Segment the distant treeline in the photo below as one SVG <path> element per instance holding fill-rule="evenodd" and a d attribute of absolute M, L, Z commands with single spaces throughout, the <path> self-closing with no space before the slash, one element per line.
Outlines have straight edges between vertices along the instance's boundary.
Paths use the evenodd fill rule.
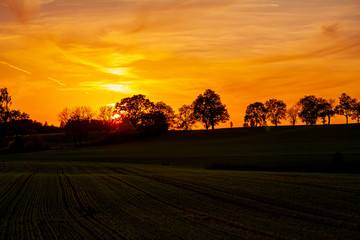
<path fill-rule="evenodd" d="M 221 101 L 220 96 L 210 89 L 201 94 L 190 104 L 186 104 L 179 108 L 177 114 L 170 106 L 163 102 L 153 102 L 141 94 L 121 99 L 114 107 L 108 106 L 102 106 L 97 113 L 87 106 L 80 106 L 72 108 L 65 108 L 57 115 L 60 122 L 60 128 L 39 123 L 30 119 L 28 114 L 10 108 L 12 102 L 6 88 L 2 88 L 0 99 L 0 141 L 6 136 L 14 136 L 39 133 L 50 133 L 62 131 L 72 136 L 76 146 L 81 145 L 88 132 L 103 132 L 110 135 L 120 131 L 135 132 L 143 136 L 160 134 L 169 130 L 191 130 L 196 123 L 200 123 L 207 129 L 213 129 L 217 124 L 227 122 L 230 118 L 227 108 Z M 336 114 L 345 116 L 347 124 L 349 117 L 359 123 L 360 109 L 360 102 L 344 93 L 339 98 L 339 104 L 333 99 L 318 98 L 313 95 L 305 96 L 289 109 L 284 101 L 276 99 L 270 99 L 264 103 L 256 102 L 247 106 L 244 119 L 244 127 L 267 126 L 268 122 L 276 126 L 287 118 L 292 126 L 299 120 L 307 125 L 315 125 L 320 118 L 322 124 L 329 124 L 332 117 Z M 230 127 L 234 126 L 231 121 Z"/>
<path fill-rule="evenodd" d="M 336 114 L 345 116 L 347 125 L 349 117 L 359 123 L 360 111 L 360 102 L 356 99 L 349 96 L 344 92 L 339 98 L 339 102 L 337 105 L 335 99 L 330 99 L 318 98 L 313 95 L 303 96 L 295 105 L 288 109 L 286 105 L 282 100 L 270 99 L 263 104 L 262 102 L 255 102 L 247 107 L 244 120 L 244 127 L 266 126 L 268 121 L 276 126 L 280 123 L 281 120 L 288 119 L 291 125 L 295 125 L 298 119 L 307 125 L 315 125 L 320 118 L 322 124 L 329 124 L 332 117 Z"/>

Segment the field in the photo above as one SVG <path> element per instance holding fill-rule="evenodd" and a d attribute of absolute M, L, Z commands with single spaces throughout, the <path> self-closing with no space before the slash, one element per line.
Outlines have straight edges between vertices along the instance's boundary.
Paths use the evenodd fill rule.
<path fill-rule="evenodd" d="M 360 133 L 358 125 L 338 126 L 296 127 L 217 130 L 213 132 L 197 131 L 186 133 L 174 132 L 167 135 L 120 144 L 99 146 L 77 149 L 62 149 L 32 153 L 0 155 L 0 239 L 360 239 L 360 176 L 357 172 L 360 153 Z M 208 170 L 209 166 L 223 165 L 241 169 L 239 170 Z M 334 162 L 334 155 L 338 151 L 343 156 L 340 163 Z M 242 171 L 241 168 L 250 168 L 257 171 Z"/>

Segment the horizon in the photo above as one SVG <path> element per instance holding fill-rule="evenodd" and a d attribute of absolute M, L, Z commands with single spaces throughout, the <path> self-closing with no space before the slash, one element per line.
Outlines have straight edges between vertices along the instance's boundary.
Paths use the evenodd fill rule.
<path fill-rule="evenodd" d="M 234 127 L 242 127 L 246 106 L 257 101 L 263 102 L 272 98 L 283 100 L 289 108 L 305 95 L 336 99 L 344 92 L 354 98 L 360 99 L 360 28 L 360 2 L 355 0 L 337 1 L 333 0 L 319 1 L 288 2 L 283 0 L 227 1 L 184 0 L 132 1 L 117 0 L 99 1 L 76 1 L 62 0 L 12 1 L 0 0 L 0 83 L 0 87 L 7 87 L 13 101 L 13 107 L 29 114 L 31 118 L 40 122 L 58 126 L 57 116 L 63 108 L 84 105 L 97 110 L 100 106 L 117 103 L 123 98 L 138 94 L 144 94 L 153 102 L 163 101 L 177 111 L 182 105 L 191 103 L 208 88 L 215 90 L 228 109 Z M 333 124 L 342 124 L 346 121 L 342 115 L 332 119 Z M 218 128 L 229 127 L 228 123 L 218 125 Z M 288 125 L 288 121 L 284 120 L 281 125 Z"/>

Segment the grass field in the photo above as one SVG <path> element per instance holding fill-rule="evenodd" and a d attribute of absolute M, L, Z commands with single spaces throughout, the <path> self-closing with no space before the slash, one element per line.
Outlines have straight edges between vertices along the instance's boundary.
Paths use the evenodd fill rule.
<path fill-rule="evenodd" d="M 209 170 L 204 167 L 214 162 L 277 169 L 324 169 L 333 164 L 332 155 L 337 151 L 344 153 L 343 165 L 355 168 L 359 159 L 360 134 L 358 125 L 348 126 L 281 128 L 235 129 L 211 131 L 196 131 L 188 133 L 170 133 L 164 136 L 115 145 L 108 145 L 77 149 L 62 149 L 32 153 L 0 155 L 0 239 L 360 239 L 360 174 L 300 172 Z M 162 164 L 169 161 L 169 167 Z"/>

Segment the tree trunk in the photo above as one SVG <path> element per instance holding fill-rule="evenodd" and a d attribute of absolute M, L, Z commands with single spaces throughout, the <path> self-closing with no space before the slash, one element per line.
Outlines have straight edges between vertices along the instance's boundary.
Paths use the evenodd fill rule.
<path fill-rule="evenodd" d="M 330 125 L 330 116 L 328 116 L 328 125 Z"/>
<path fill-rule="evenodd" d="M 214 130 L 214 124 L 212 124 L 212 130 Z"/>
<path fill-rule="evenodd" d="M 348 117 L 349 116 L 345 115 L 346 119 L 346 124 L 348 124 Z"/>

